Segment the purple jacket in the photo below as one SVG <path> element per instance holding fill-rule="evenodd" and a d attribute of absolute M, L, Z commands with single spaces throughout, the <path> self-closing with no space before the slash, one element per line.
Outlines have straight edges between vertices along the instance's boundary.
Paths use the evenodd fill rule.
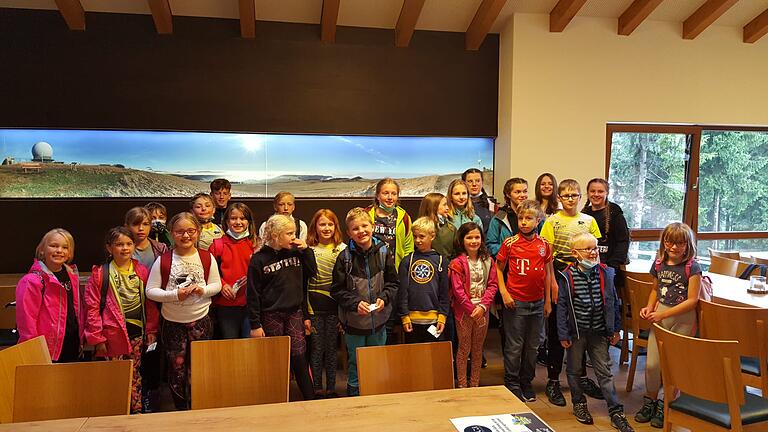
<path fill-rule="evenodd" d="M 19 342 L 23 342 L 41 335 L 45 337 L 52 360 L 58 360 L 62 349 L 66 327 L 67 315 L 67 298 L 65 288 L 50 271 L 40 261 L 35 260 L 29 272 L 21 278 L 16 287 L 16 320 L 19 333 Z M 66 266 L 70 279 L 75 310 L 77 318 L 81 343 L 84 335 L 84 311 L 80 296 L 78 275 L 70 267 Z M 45 286 L 43 297 L 43 285 Z"/>

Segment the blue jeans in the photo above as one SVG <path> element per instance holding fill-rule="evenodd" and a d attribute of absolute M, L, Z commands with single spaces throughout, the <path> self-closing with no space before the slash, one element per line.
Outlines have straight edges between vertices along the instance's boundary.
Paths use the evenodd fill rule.
<path fill-rule="evenodd" d="M 608 351 L 609 339 L 606 335 L 579 328 L 580 338 L 573 338 L 571 347 L 567 349 L 567 365 L 566 370 L 568 383 L 570 388 L 572 403 L 578 403 L 586 401 L 580 382 L 583 372 L 583 363 L 585 352 L 589 351 L 589 356 L 592 361 L 593 368 L 610 413 L 623 410 L 623 406 L 618 399 L 611 371 L 609 365 L 610 360 Z"/>
<path fill-rule="evenodd" d="M 355 388 L 359 388 L 356 351 L 357 347 L 374 346 L 382 346 L 386 344 L 387 338 L 386 327 L 382 327 L 379 331 L 371 335 L 364 336 L 358 335 L 345 334 L 345 340 L 347 348 L 349 361 L 348 368 L 348 386 Z"/>
<path fill-rule="evenodd" d="M 539 345 L 543 323 L 543 300 L 531 302 L 516 301 L 516 307 L 511 309 L 504 307 L 502 311 L 502 321 L 505 342 L 503 347 L 504 361 L 504 384 L 515 389 L 521 389 L 521 386 L 530 387 L 535 374 L 537 351 Z"/>

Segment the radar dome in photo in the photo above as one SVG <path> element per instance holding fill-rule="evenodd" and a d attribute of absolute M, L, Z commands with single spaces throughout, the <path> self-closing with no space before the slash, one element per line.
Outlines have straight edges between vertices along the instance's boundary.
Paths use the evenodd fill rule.
<path fill-rule="evenodd" d="M 38 162 L 49 162 L 53 160 L 53 149 L 51 145 L 46 142 L 42 141 L 35 144 L 32 148 L 32 160 Z"/>

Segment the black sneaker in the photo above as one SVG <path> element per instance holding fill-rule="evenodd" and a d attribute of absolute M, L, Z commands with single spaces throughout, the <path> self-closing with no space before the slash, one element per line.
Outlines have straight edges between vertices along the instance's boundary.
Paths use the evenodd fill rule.
<path fill-rule="evenodd" d="M 593 419 L 588 409 L 586 402 L 581 402 L 577 403 L 574 403 L 573 408 L 573 413 L 578 421 L 583 424 L 587 424 L 590 425 L 594 423 Z"/>
<path fill-rule="evenodd" d="M 643 404 L 640 410 L 635 414 L 634 418 L 636 422 L 641 423 L 648 423 L 653 416 L 656 406 L 656 401 L 644 395 L 643 400 Z"/>
<path fill-rule="evenodd" d="M 347 396 L 359 396 L 360 394 L 359 387 L 347 385 Z"/>
<path fill-rule="evenodd" d="M 528 386 L 524 385 L 522 386 L 522 390 L 523 400 L 526 402 L 532 402 L 536 401 L 536 394 L 532 388 L 530 384 Z"/>
<path fill-rule="evenodd" d="M 652 416 L 650 420 L 650 425 L 655 428 L 663 428 L 664 424 L 664 402 L 662 399 L 658 399 L 656 402 L 655 408 Z"/>
<path fill-rule="evenodd" d="M 566 406 L 566 401 L 564 397 L 560 388 L 560 382 L 553 380 L 549 380 L 547 384 L 545 389 L 545 393 L 550 403 L 557 406 Z"/>
<path fill-rule="evenodd" d="M 484 352 L 482 356 L 481 368 L 483 369 L 487 368 L 487 360 L 484 354 Z"/>
<path fill-rule="evenodd" d="M 584 394 L 590 397 L 595 399 L 604 400 L 604 395 L 603 397 L 602 391 L 593 380 L 587 377 L 580 377 L 580 385 Z"/>
<path fill-rule="evenodd" d="M 630 425 L 625 415 L 622 411 L 618 411 L 610 414 L 611 422 L 611 426 L 613 427 L 621 432 L 634 432 L 634 429 Z"/>
<path fill-rule="evenodd" d="M 521 389 L 516 387 L 512 387 L 511 385 L 505 385 L 506 388 L 514 395 L 520 400 L 525 403 L 525 399 L 524 397 Z"/>

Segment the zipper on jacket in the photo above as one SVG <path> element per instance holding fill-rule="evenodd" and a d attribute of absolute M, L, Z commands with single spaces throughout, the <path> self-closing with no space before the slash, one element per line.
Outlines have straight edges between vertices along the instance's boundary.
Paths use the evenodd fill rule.
<path fill-rule="evenodd" d="M 371 273 L 370 272 L 368 257 L 368 253 L 364 257 L 365 262 L 366 276 L 367 278 L 369 302 L 372 301 Z M 373 315 L 369 312 L 370 317 L 371 321 L 372 331 L 372 335 L 375 334 L 375 326 L 374 319 Z"/>
<path fill-rule="evenodd" d="M 59 311 L 57 315 L 57 329 L 55 342 L 54 349 L 56 350 L 59 346 L 59 336 L 61 325 L 61 289 L 62 287 L 60 283 L 59 286 Z M 56 354 L 56 358 L 58 361 L 58 357 L 60 353 L 61 349 L 59 349 L 59 353 L 54 353 Z"/>
<path fill-rule="evenodd" d="M 576 336 L 578 340 L 580 337 L 577 321 L 576 323 L 575 309 L 573 305 L 573 298 L 572 293 L 575 288 L 571 285 L 572 286 L 568 286 L 568 297 L 569 305 L 571 310 L 574 327 L 576 331 Z M 566 281 L 566 284 L 569 284 L 572 280 L 567 277 L 561 271 L 557 271 L 562 275 Z"/>

